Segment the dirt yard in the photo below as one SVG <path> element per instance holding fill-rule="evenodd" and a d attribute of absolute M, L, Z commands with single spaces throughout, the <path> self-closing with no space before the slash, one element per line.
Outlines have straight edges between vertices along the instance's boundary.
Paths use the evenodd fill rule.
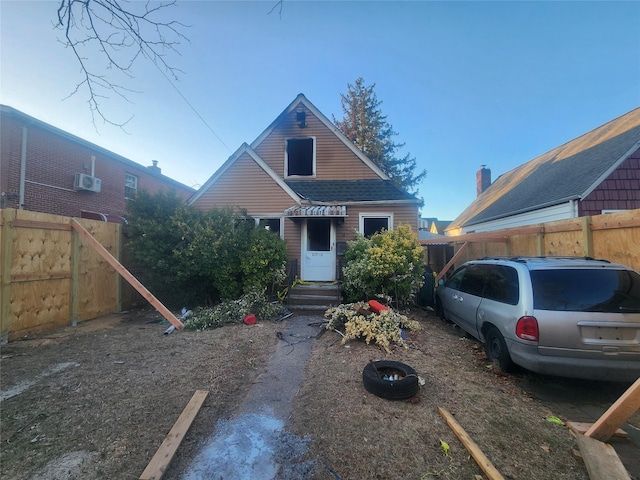
<path fill-rule="evenodd" d="M 278 344 L 282 323 L 262 323 L 255 326 L 234 325 L 203 332 L 182 331 L 163 335 L 168 325 L 159 323 L 159 316 L 153 311 L 139 311 L 89 322 L 46 335 L 25 339 L 2 346 L 0 365 L 1 477 L 19 480 L 52 479 L 137 479 L 196 390 L 209 390 L 209 394 L 164 478 L 179 479 L 206 440 L 212 436 L 217 421 L 238 413 L 239 405 Z M 312 339 L 314 350 L 288 426 L 291 434 L 309 439 L 305 460 L 315 462 L 314 479 L 473 479 L 482 472 L 437 412 L 438 405 L 449 410 L 506 479 L 588 479 L 584 466 L 572 454 L 575 443 L 567 428 L 545 420 L 554 413 L 517 386 L 522 376 L 503 376 L 495 373 L 478 344 L 462 335 L 460 330 L 421 310 L 413 316 L 422 323 L 422 330 L 408 336 L 408 349 L 397 347 L 390 355 L 375 346 L 356 341 L 342 346 L 338 333 L 326 331 L 319 339 Z M 418 402 L 384 400 L 366 392 L 362 384 L 362 370 L 370 359 L 394 359 L 411 365 L 425 381 Z M 451 448 L 445 455 L 441 441 Z"/>

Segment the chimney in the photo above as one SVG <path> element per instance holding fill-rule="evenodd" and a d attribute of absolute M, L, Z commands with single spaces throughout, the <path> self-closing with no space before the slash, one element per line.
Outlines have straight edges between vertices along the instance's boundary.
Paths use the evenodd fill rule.
<path fill-rule="evenodd" d="M 477 171 L 476 176 L 477 196 L 480 196 L 491 184 L 491 170 L 486 167 L 486 165 L 481 165 L 479 170 Z"/>
<path fill-rule="evenodd" d="M 147 168 L 148 168 L 155 173 L 161 174 L 161 168 L 157 166 L 158 164 L 158 160 L 152 160 L 152 166 L 148 166 Z"/>

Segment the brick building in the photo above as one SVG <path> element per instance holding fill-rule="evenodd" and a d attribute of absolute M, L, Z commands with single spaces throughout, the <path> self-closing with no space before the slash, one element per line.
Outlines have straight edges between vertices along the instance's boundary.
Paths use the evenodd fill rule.
<path fill-rule="evenodd" d="M 91 218 L 109 221 L 121 221 L 126 213 L 126 203 L 139 189 L 154 193 L 163 189 L 167 191 L 173 190 L 180 197 L 187 200 L 196 190 L 161 174 L 156 160 L 151 166 L 146 167 L 32 117 L 9 106 L 0 105 L 0 208 L 15 208 L 67 216 Z"/>

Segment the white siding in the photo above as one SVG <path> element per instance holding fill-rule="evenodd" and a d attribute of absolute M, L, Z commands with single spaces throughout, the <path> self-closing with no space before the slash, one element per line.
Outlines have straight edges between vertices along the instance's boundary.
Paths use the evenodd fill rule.
<path fill-rule="evenodd" d="M 486 232 L 510 228 L 530 225 L 568 219 L 577 217 L 572 200 L 565 203 L 525 213 L 491 221 L 463 227 L 461 232 L 455 235 L 463 234 Z M 452 232 L 447 233 L 452 235 Z"/>

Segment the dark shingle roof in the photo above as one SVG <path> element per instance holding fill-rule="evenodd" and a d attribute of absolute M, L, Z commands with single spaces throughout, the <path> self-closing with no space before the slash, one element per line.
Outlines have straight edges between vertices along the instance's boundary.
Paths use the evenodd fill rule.
<path fill-rule="evenodd" d="M 594 188 L 631 153 L 640 146 L 640 107 L 626 114 L 536 158 L 502 175 L 481 195 L 450 225 L 448 229 L 472 225 L 566 202 L 573 199 L 581 199 Z"/>
<path fill-rule="evenodd" d="M 339 180 L 329 181 L 310 180 L 306 181 L 287 181 L 286 184 L 298 194 L 302 197 L 311 201 L 324 202 L 344 202 L 377 201 L 417 200 L 414 196 L 397 187 L 394 183 L 388 180 Z"/>

